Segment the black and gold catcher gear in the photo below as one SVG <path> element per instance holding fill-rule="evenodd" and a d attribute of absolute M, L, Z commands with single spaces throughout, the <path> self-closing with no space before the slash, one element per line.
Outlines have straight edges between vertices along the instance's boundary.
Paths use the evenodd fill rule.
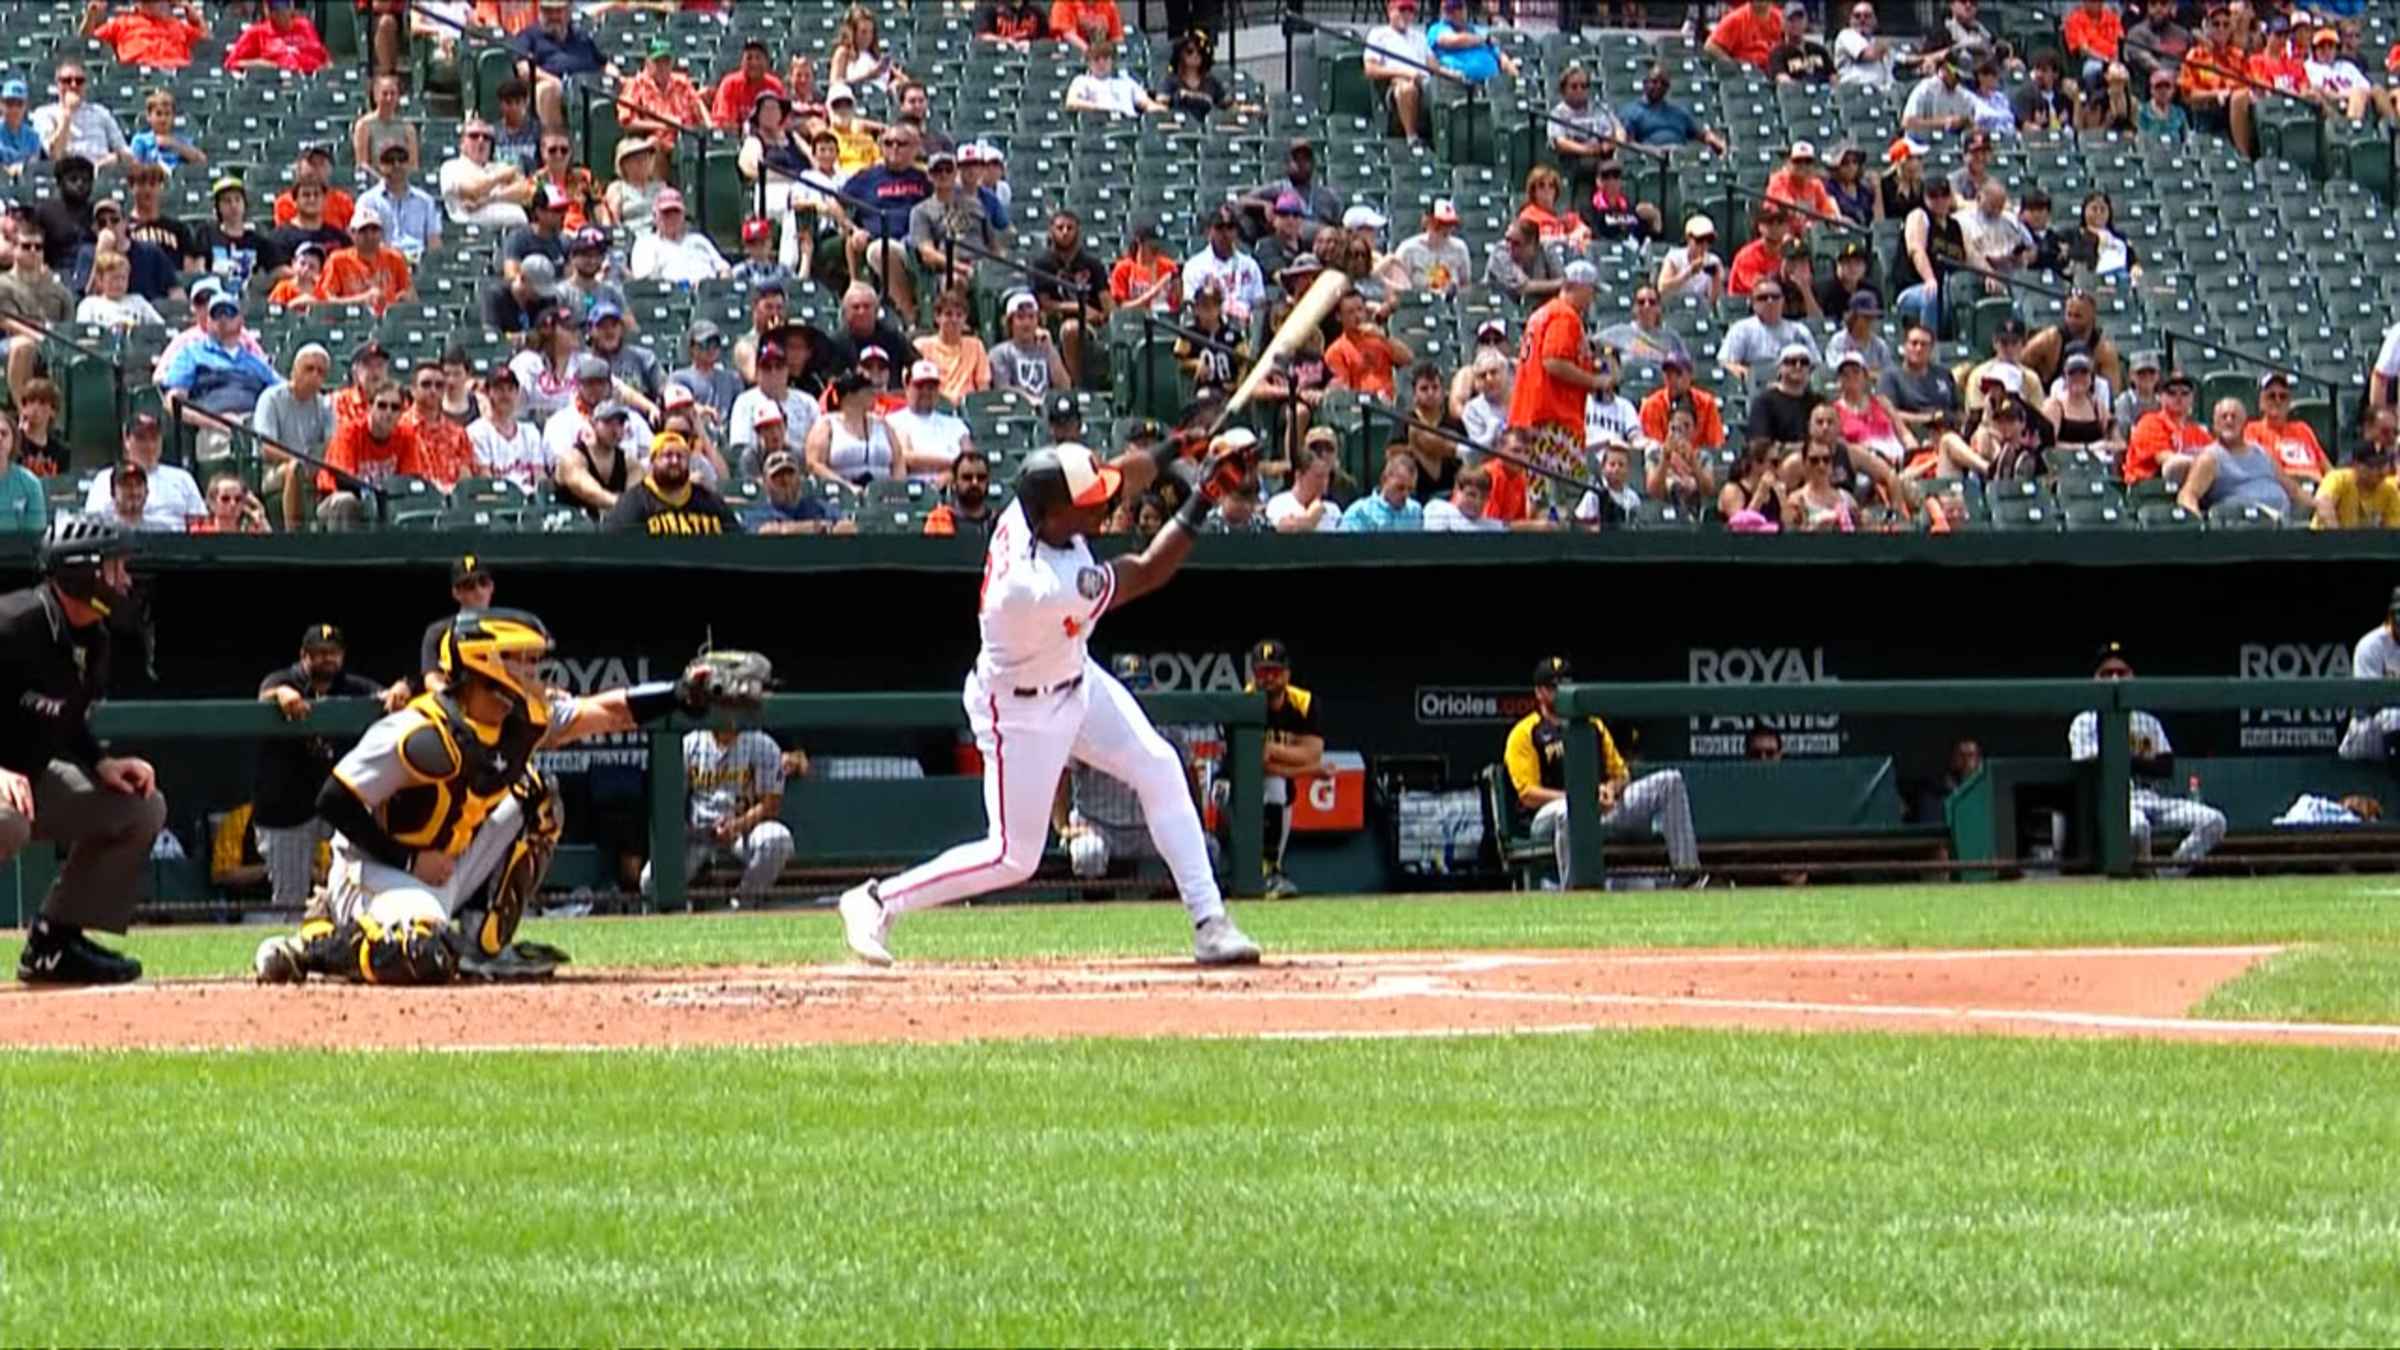
<path fill-rule="evenodd" d="M 520 718 L 537 728 L 547 726 L 550 706 L 537 677 L 530 676 L 524 668 L 551 655 L 555 644 L 540 618 L 520 610 L 496 609 L 464 612 L 455 617 L 437 645 L 437 668 L 455 691 L 462 682 L 479 682 L 510 703 L 512 720 Z"/>

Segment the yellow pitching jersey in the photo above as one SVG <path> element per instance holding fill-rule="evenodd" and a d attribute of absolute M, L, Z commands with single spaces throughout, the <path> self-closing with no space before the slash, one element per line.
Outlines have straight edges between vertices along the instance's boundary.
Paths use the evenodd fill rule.
<path fill-rule="evenodd" d="M 1509 733 L 1503 757 L 1513 785 L 1521 798 L 1529 790 L 1539 787 L 1561 792 L 1565 788 L 1564 722 L 1544 719 L 1538 711 L 1523 718 Z M 1596 717 L 1589 720 L 1599 739 L 1604 781 L 1622 781 L 1630 775 L 1607 727 Z"/>

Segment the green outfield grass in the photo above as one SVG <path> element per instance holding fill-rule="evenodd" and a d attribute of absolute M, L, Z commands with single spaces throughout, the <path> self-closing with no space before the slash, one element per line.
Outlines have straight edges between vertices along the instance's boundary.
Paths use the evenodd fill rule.
<path fill-rule="evenodd" d="M 1706 1342 L 2391 1343 L 2400 1339 L 2398 1058 L 2345 1051 L 1964 1038 L 1647 1032 L 1436 1042 L 1118 1042 L 589 1055 L 0 1055 L 10 1112 L 0 1322 L 11 1342 L 1342 1343 Z"/>

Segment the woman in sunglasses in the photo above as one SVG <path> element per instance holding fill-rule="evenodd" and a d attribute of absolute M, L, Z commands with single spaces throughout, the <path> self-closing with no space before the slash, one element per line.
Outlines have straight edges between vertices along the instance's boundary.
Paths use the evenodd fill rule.
<path fill-rule="evenodd" d="M 226 473 L 218 475 L 209 483 L 205 498 L 208 514 L 189 525 L 188 534 L 265 534 L 271 531 L 263 503 L 251 493 L 239 477 Z"/>

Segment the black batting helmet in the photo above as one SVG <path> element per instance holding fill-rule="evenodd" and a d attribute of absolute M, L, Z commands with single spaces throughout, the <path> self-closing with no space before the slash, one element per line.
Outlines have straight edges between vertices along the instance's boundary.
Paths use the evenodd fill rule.
<path fill-rule="evenodd" d="M 112 558 L 130 557 L 134 551 L 134 540 L 114 522 L 99 516 L 71 515 L 54 518 L 44 531 L 37 553 L 40 572 L 64 594 L 104 612 L 125 601 L 127 594 L 105 584 L 102 573 L 105 562 Z"/>
<path fill-rule="evenodd" d="M 1121 483 L 1120 471 L 1101 462 L 1091 449 L 1078 443 L 1068 442 L 1035 450 L 1024 459 L 1014 491 L 1029 526 L 1038 532 L 1045 517 L 1053 511 L 1069 507 L 1089 508 L 1106 505 L 1115 495 Z"/>

